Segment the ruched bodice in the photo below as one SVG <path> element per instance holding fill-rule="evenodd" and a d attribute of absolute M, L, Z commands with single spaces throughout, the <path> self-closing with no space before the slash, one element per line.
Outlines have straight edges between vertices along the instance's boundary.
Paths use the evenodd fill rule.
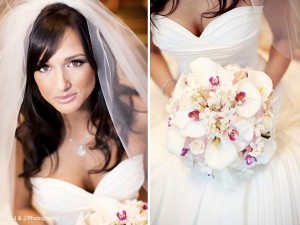
<path fill-rule="evenodd" d="M 178 23 L 164 16 L 156 15 L 152 16 L 153 22 L 152 29 L 153 41 L 155 45 L 168 54 L 175 57 L 177 61 L 179 69 L 179 75 L 188 68 L 190 62 L 199 57 L 207 57 L 223 65 L 237 63 L 241 66 L 247 66 L 254 67 L 257 63 L 257 50 L 259 29 L 259 25 L 263 10 L 263 6 L 242 6 L 229 11 L 216 18 L 210 22 L 199 37 L 196 36 L 188 30 Z"/>
<path fill-rule="evenodd" d="M 52 218 L 56 217 L 58 220 L 56 224 L 63 225 L 74 225 L 80 213 L 89 208 L 89 205 L 96 201 L 104 205 L 107 198 L 112 198 L 121 201 L 128 199 L 133 199 L 137 197 L 138 192 L 144 181 L 143 162 L 142 154 L 129 159 L 125 160 L 119 164 L 111 171 L 104 176 L 95 189 L 94 193 L 90 193 L 79 187 L 70 183 L 58 179 L 37 177 L 31 178 L 33 186 L 32 204 L 41 214 Z M 48 222 L 51 224 L 50 218 Z"/>

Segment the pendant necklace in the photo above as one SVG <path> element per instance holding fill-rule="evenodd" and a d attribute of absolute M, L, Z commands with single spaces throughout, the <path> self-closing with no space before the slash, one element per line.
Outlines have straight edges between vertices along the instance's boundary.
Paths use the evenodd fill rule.
<path fill-rule="evenodd" d="M 76 146 L 77 148 L 77 154 L 82 157 L 83 156 L 86 154 L 86 150 L 84 146 L 87 144 L 88 143 L 86 143 L 89 137 L 89 134 L 87 134 L 84 139 L 83 138 L 82 144 L 79 144 L 75 142 L 72 138 L 69 138 L 69 143 L 70 143 Z"/>

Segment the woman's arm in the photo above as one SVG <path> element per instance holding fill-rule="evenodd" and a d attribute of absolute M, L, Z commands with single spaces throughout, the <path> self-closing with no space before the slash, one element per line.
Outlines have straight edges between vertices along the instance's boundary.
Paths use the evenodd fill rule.
<path fill-rule="evenodd" d="M 289 37 L 286 30 L 287 28 L 287 22 L 283 16 L 284 15 L 283 10 L 285 9 L 281 8 L 285 5 L 285 0 L 275 1 L 265 1 L 264 6 L 264 14 L 270 26 L 273 36 L 273 45 L 270 50 L 269 59 L 266 66 L 265 71 L 271 78 L 273 82 L 274 88 L 276 86 L 283 76 L 287 69 L 290 63 L 290 59 L 273 47 L 274 45 L 282 51 L 288 53 L 289 53 L 291 49 Z"/>
<path fill-rule="evenodd" d="M 41 217 L 41 215 L 32 207 L 31 202 L 31 197 L 30 193 L 25 187 L 24 178 L 18 176 L 23 170 L 22 166 L 24 158 L 24 156 L 22 150 L 21 144 L 17 141 L 16 156 L 16 171 L 15 192 L 14 211 L 18 224 L 23 225 L 46 225 L 46 223 L 42 221 L 36 220 L 30 220 L 30 216 L 35 217 Z M 21 219 L 19 221 L 18 218 L 19 218 Z"/>
<path fill-rule="evenodd" d="M 158 47 L 154 45 L 154 44 L 151 37 L 150 50 L 150 72 L 151 76 L 154 81 L 161 89 L 163 93 L 169 97 L 170 97 L 173 90 L 175 88 L 176 82 L 173 78 L 170 71 L 168 66 Z"/>
<path fill-rule="evenodd" d="M 269 55 L 269 59 L 266 66 L 265 71 L 270 77 L 271 78 L 273 82 L 273 86 L 276 87 L 276 86 L 279 82 L 283 76 L 287 69 L 291 60 L 287 58 L 284 56 L 273 47 L 272 46 Z"/>

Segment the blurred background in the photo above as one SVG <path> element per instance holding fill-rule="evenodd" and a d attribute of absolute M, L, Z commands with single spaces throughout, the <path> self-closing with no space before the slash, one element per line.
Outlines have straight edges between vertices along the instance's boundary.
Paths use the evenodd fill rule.
<path fill-rule="evenodd" d="M 136 34 L 142 41 L 146 46 L 147 44 L 147 0 L 99 0 L 126 23 Z M 0 0 L 0 17 L 1 15 L 2 10 L 3 11 L 6 1 L 7 0 Z"/>
<path fill-rule="evenodd" d="M 120 18 L 129 26 L 142 41 L 146 46 L 147 44 L 147 0 L 101 0 L 101 2 L 105 5 Z"/>

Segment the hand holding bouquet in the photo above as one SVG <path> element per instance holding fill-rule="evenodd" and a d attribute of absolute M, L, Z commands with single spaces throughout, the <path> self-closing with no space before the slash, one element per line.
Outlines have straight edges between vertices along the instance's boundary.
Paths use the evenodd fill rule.
<path fill-rule="evenodd" d="M 264 72 L 247 69 L 243 69 L 237 66 L 228 66 L 224 68 L 206 58 L 200 58 L 191 63 L 189 71 L 181 76 L 177 83 L 172 97 L 167 107 L 169 114 L 167 141 L 168 150 L 175 155 L 180 155 L 186 159 L 192 161 L 194 166 L 199 167 L 201 171 L 218 178 L 223 181 L 225 175 L 230 181 L 235 177 L 240 177 L 251 174 L 253 171 L 249 169 L 259 164 L 266 164 L 270 159 L 276 149 L 276 144 L 273 138 L 273 112 L 271 103 L 272 83 L 271 79 Z"/>

